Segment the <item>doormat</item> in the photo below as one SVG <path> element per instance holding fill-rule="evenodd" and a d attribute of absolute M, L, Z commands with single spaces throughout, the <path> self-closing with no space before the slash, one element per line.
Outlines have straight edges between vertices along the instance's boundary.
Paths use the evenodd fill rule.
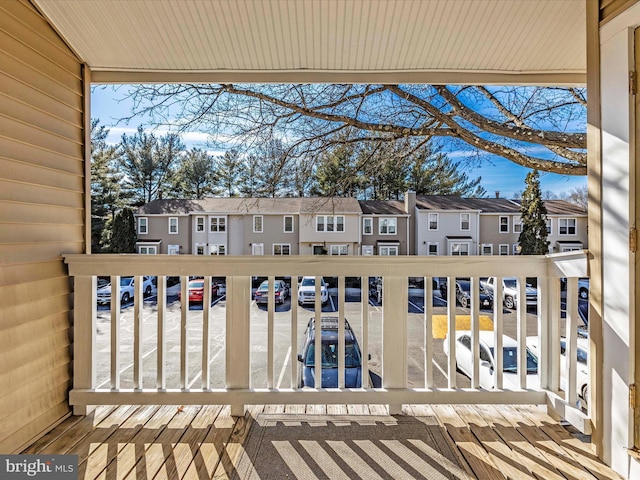
<path fill-rule="evenodd" d="M 241 479 L 364 479 L 470 479 L 454 453 L 435 417 L 352 415 L 333 415 L 263 414 L 258 415 L 252 426 L 245 444 L 244 452 L 238 463 L 232 478 Z"/>

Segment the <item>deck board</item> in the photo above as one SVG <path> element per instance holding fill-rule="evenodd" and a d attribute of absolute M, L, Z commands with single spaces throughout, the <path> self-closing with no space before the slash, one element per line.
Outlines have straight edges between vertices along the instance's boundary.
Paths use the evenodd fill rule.
<path fill-rule="evenodd" d="M 389 415 L 385 405 L 275 405 L 249 407 L 243 417 L 230 417 L 230 406 L 141 406 L 99 407 L 87 417 L 70 417 L 26 449 L 23 453 L 75 454 L 79 456 L 79 479 L 130 480 L 142 478 L 181 480 L 221 478 L 278 478 L 278 472 L 265 474 L 265 466 L 255 465 L 257 451 L 248 451 L 248 439 L 256 420 L 266 414 L 284 417 L 293 430 L 305 422 L 305 417 L 320 419 L 331 415 L 336 428 L 346 428 L 355 418 L 363 425 L 370 425 Z M 341 442 L 339 436 L 330 440 L 302 440 L 302 454 L 296 454 L 290 446 L 282 445 L 284 455 L 287 448 L 295 454 L 299 468 L 293 475 L 310 475 L 314 478 L 348 478 L 354 468 L 365 470 L 372 457 L 385 468 L 389 477 L 405 468 L 416 472 L 428 466 L 424 459 L 431 459 L 441 465 L 438 478 L 473 479 L 585 480 L 590 479 L 614 480 L 621 478 L 594 456 L 592 445 L 575 436 L 546 413 L 545 409 L 537 406 L 473 405 L 403 405 L 403 415 L 423 422 L 425 429 L 422 438 L 408 438 L 406 442 L 357 440 L 355 444 Z M 339 452 L 349 452 L 353 464 L 345 463 Z M 315 460 L 324 459 L 321 470 L 307 455 L 312 455 Z M 345 416 L 345 422 L 335 420 L 336 416 Z"/>

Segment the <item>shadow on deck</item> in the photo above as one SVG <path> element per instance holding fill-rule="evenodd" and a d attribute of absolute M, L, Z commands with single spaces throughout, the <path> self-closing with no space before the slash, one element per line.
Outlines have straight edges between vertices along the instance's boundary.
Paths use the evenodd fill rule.
<path fill-rule="evenodd" d="M 537 406 L 473 405 L 404 405 L 403 415 L 390 416 L 383 405 L 271 405 L 250 407 L 244 417 L 231 417 L 229 406 L 104 406 L 85 417 L 70 417 L 22 453 L 77 454 L 80 479 L 200 479 L 223 478 L 281 479 L 285 478 L 374 479 L 541 479 L 614 479 L 621 478 L 595 457 L 589 438 L 576 436 L 546 414 L 546 409 Z"/>

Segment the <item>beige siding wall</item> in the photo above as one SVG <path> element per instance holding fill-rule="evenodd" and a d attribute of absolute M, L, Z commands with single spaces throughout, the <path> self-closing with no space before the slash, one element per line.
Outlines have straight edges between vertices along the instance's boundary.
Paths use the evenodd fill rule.
<path fill-rule="evenodd" d="M 71 382 L 70 283 L 60 253 L 82 253 L 84 242 L 84 180 L 83 144 L 84 106 L 82 69 L 78 61 L 47 23 L 27 1 L 9 0 L 0 2 L 0 386 L 0 453 L 15 452 L 69 413 L 68 392 Z"/>

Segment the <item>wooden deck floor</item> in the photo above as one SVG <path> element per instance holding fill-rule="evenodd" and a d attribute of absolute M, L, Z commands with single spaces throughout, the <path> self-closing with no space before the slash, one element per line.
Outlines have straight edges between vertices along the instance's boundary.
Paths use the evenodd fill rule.
<path fill-rule="evenodd" d="M 250 478 L 444 478 L 577 480 L 621 478 L 597 459 L 587 438 L 576 436 L 546 415 L 545 409 L 537 406 L 433 405 L 406 405 L 402 417 L 389 417 L 384 406 L 296 405 L 290 406 L 252 406 L 244 417 L 231 417 L 229 406 L 138 406 L 100 407 L 88 417 L 70 417 L 22 453 L 77 454 L 80 479 L 171 479 Z M 424 439 L 416 438 L 385 439 L 377 436 L 393 420 L 406 423 L 429 425 L 432 430 Z M 263 418 L 277 419 L 283 441 L 275 442 L 267 436 L 255 434 Z M 367 439 L 341 441 L 341 432 L 354 431 L 343 428 L 367 423 Z M 333 427 L 330 440 L 317 426 L 304 431 L 305 438 L 299 437 L 301 423 L 317 425 L 312 419 L 329 419 Z M 255 456 L 256 444 L 272 442 L 279 455 Z"/>

